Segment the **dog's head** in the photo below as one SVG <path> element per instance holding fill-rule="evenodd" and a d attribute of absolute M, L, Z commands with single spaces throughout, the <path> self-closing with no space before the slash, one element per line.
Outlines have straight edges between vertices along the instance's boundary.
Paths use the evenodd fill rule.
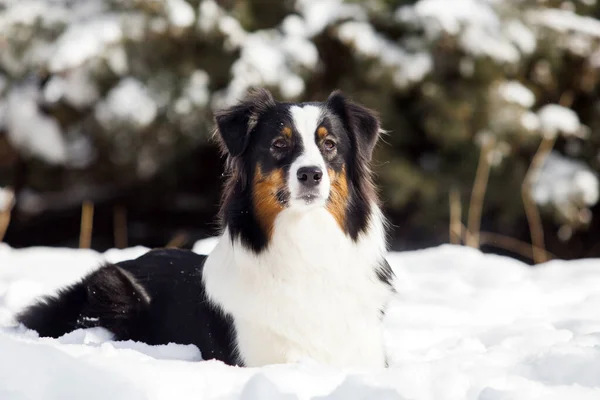
<path fill-rule="evenodd" d="M 224 151 L 227 155 L 230 175 L 223 204 L 222 216 L 234 235 L 238 231 L 242 234 L 254 221 L 261 229 L 252 233 L 263 238 L 256 243 L 251 243 L 255 239 L 242 238 L 256 250 L 260 250 L 270 237 L 275 219 L 279 213 L 285 209 L 300 213 L 321 207 L 329 211 L 339 224 L 340 228 L 354 239 L 365 229 L 369 217 L 371 204 L 376 198 L 372 184 L 369 168 L 370 159 L 379 134 L 379 121 L 373 112 L 344 98 L 340 92 L 334 92 L 324 103 L 283 103 L 275 101 L 268 91 L 261 89 L 252 93 L 246 100 L 216 115 L 217 130 Z"/>

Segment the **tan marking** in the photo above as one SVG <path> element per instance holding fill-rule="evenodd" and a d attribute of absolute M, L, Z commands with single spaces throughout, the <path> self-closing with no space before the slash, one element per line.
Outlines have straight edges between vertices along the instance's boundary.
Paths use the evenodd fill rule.
<path fill-rule="evenodd" d="M 346 212 L 348 201 L 349 192 L 348 189 L 348 183 L 346 175 L 345 165 L 339 173 L 337 173 L 332 169 L 327 169 L 331 180 L 331 186 L 329 200 L 326 207 L 329 212 L 335 219 L 342 230 L 345 230 L 346 220 Z"/>
<path fill-rule="evenodd" d="M 275 219 L 283 207 L 277 199 L 277 193 L 279 189 L 283 188 L 284 184 L 283 170 L 277 169 L 267 175 L 263 175 L 260 164 L 256 168 L 253 181 L 254 185 L 252 193 L 253 205 L 259 224 L 269 239 L 272 236 Z"/>
<path fill-rule="evenodd" d="M 319 139 L 319 140 L 323 140 L 328 134 L 328 130 L 324 127 L 322 126 L 317 129 L 317 135 Z"/>
<path fill-rule="evenodd" d="M 291 139 L 292 135 L 292 130 L 291 128 L 286 126 L 287 127 L 284 127 L 281 133 L 282 133 L 282 135 L 289 139 Z"/>

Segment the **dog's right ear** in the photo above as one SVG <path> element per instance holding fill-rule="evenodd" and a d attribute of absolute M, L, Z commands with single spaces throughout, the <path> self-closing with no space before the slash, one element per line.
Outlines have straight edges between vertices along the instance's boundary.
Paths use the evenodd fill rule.
<path fill-rule="evenodd" d="M 215 118 L 217 126 L 217 132 L 226 153 L 233 157 L 241 155 L 245 150 L 249 141 L 250 135 L 255 127 L 261 114 L 277 104 L 269 91 L 261 88 L 253 90 L 245 100 L 230 108 L 216 113 Z"/>

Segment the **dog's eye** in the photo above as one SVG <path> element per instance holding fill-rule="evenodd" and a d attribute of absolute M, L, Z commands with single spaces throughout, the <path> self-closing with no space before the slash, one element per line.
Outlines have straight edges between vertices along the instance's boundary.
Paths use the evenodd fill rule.
<path fill-rule="evenodd" d="M 323 143 L 323 146 L 327 151 L 331 151 L 335 149 L 336 145 L 335 141 L 334 141 L 330 139 L 326 139 Z"/>
<path fill-rule="evenodd" d="M 273 141 L 272 146 L 272 148 L 279 150 L 282 150 L 287 148 L 288 146 L 288 144 L 286 140 L 282 138 L 280 138 Z"/>

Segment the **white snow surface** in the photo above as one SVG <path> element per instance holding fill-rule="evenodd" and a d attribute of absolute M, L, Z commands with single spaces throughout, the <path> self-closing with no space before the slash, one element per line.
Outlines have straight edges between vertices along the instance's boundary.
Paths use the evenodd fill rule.
<path fill-rule="evenodd" d="M 351 399 L 501 400 L 564 399 L 592 400 L 600 397 L 600 260 L 555 261 L 533 268 L 509 258 L 485 254 L 473 249 L 448 245 L 414 252 L 390 253 L 388 259 L 397 276 L 397 295 L 389 307 L 385 321 L 390 368 L 383 370 L 344 370 L 328 368 L 308 360 L 300 364 L 276 365 L 251 369 L 231 367 L 216 361 L 201 361 L 197 347 L 180 345 L 150 346 L 140 343 L 111 341 L 107 332 L 99 328 L 72 332 L 58 339 L 38 338 L 36 333 L 14 325 L 13 316 L 38 295 L 52 292 L 97 267 L 105 260 L 114 262 L 143 254 L 147 249 L 139 247 L 100 254 L 90 250 L 50 248 L 13 249 L 0 243 L 0 398 L 4 400 L 41 399 Z M 215 244 L 215 238 L 195 244 L 195 251 L 209 252 Z"/>

